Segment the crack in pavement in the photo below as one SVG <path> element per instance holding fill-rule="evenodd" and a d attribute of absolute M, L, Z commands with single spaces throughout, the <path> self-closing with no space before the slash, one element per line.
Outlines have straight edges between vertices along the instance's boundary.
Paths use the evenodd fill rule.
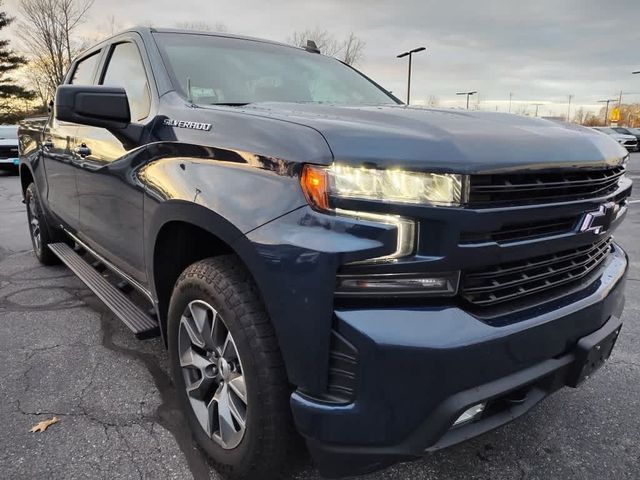
<path fill-rule="evenodd" d="M 103 334 L 102 345 L 107 349 L 119 353 L 144 364 L 151 376 L 161 397 L 161 403 L 157 408 L 153 416 L 154 420 L 172 434 L 182 452 L 185 456 L 189 469 L 195 480 L 208 480 L 210 469 L 205 456 L 193 441 L 192 435 L 178 403 L 173 384 L 168 374 L 164 372 L 153 355 L 116 344 L 113 339 L 114 329 L 112 323 L 107 320 L 105 308 L 97 299 L 88 299 L 88 303 L 94 310 L 99 311 Z"/>
<path fill-rule="evenodd" d="M 4 404 L 14 412 L 27 416 L 50 416 L 83 418 L 102 426 L 106 434 L 110 429 L 117 434 L 128 447 L 126 452 L 141 479 L 146 475 L 139 462 L 130 454 L 134 448 L 122 428 L 140 426 L 154 438 L 154 444 L 159 445 L 153 427 L 156 423 L 164 428 L 174 439 L 186 461 L 186 465 L 195 480 L 209 480 L 211 470 L 206 456 L 193 441 L 191 432 L 179 406 L 171 379 L 158 363 L 156 355 L 120 345 L 114 341 L 115 332 L 119 332 L 117 320 L 91 291 L 83 285 L 77 287 L 55 284 L 56 280 L 76 278 L 70 273 L 51 275 L 42 274 L 41 266 L 0 274 L 0 280 L 3 284 L 4 293 L 0 295 L 0 313 L 72 311 L 78 309 L 91 309 L 98 317 L 101 337 L 95 337 L 98 343 L 82 344 L 86 347 L 99 346 L 140 363 L 148 371 L 160 397 L 160 404 L 151 415 L 144 408 L 148 397 L 144 397 L 135 413 L 112 417 L 91 411 L 85 400 L 104 361 L 98 355 L 88 375 L 89 381 L 81 388 L 78 394 L 68 405 L 61 409 L 28 409 L 21 402 L 22 398 Z M 83 343 L 79 342 L 68 343 L 58 341 L 53 345 L 34 348 L 21 348 L 25 366 L 22 393 L 27 396 L 32 387 L 31 373 L 36 365 L 32 357 L 42 353 Z M 43 281 L 53 283 L 45 288 L 55 288 L 66 295 L 54 302 L 44 296 L 42 304 L 26 305 L 13 302 L 14 295 L 28 295 L 28 291 L 41 289 Z"/>

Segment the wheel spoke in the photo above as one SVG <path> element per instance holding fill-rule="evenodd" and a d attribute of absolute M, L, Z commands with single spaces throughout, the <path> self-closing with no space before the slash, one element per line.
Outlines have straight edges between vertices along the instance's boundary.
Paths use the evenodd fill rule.
<path fill-rule="evenodd" d="M 214 398 L 217 402 L 219 435 L 222 442 L 227 445 L 230 445 L 234 443 L 243 430 L 241 425 L 240 431 L 236 430 L 233 419 L 232 407 L 230 403 L 227 386 L 223 385 Z"/>
<path fill-rule="evenodd" d="M 229 407 L 231 414 L 238 424 L 241 430 L 245 428 L 245 424 L 246 408 L 243 404 L 237 404 L 241 402 L 239 402 L 232 397 L 231 398 L 230 390 L 228 390 L 229 395 L 228 400 Z"/>
<path fill-rule="evenodd" d="M 201 348 L 205 348 L 205 343 L 203 339 L 199 333 L 196 327 L 194 319 L 186 316 L 181 317 L 181 325 L 188 336 L 191 343 Z"/>
<path fill-rule="evenodd" d="M 212 345 L 218 355 L 222 355 L 223 349 L 228 333 L 227 329 L 223 322 L 217 314 L 212 326 Z"/>
<path fill-rule="evenodd" d="M 235 344 L 230 332 L 228 332 L 221 353 L 223 357 L 227 360 L 237 360 L 238 356 Z"/>
<path fill-rule="evenodd" d="M 194 382 L 187 386 L 187 392 L 189 396 L 195 398 L 199 400 L 206 400 L 207 394 L 210 398 L 210 392 L 215 381 L 214 378 L 203 376 L 200 379 Z"/>
<path fill-rule="evenodd" d="M 202 372 L 208 366 L 212 364 L 208 359 L 196 352 L 192 348 L 188 348 L 181 354 L 180 359 L 180 363 L 181 367 L 191 367 L 196 368 Z"/>
<path fill-rule="evenodd" d="M 207 313 L 207 320 L 203 326 L 202 335 L 206 345 L 206 348 L 211 351 L 215 351 L 215 341 L 214 336 L 216 325 L 218 322 L 218 315 L 216 311 L 210 308 Z"/>
<path fill-rule="evenodd" d="M 208 436 L 211 437 L 213 433 L 212 428 L 212 405 L 215 406 L 214 400 L 211 400 L 208 404 L 203 401 L 194 398 L 190 398 L 190 402 L 195 415 Z"/>
<path fill-rule="evenodd" d="M 198 333 L 202 336 L 204 329 L 205 324 L 207 320 L 208 309 L 200 302 L 191 302 L 189 305 L 189 309 L 196 328 Z"/>
<path fill-rule="evenodd" d="M 246 405 L 247 404 L 246 393 L 246 388 L 244 379 L 244 375 L 239 375 L 234 378 L 228 382 L 231 391 Z"/>

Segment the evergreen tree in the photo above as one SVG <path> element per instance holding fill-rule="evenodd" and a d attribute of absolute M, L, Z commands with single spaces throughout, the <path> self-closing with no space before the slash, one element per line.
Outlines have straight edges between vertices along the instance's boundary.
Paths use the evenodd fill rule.
<path fill-rule="evenodd" d="M 30 91 L 17 84 L 14 79 L 10 77 L 10 73 L 18 69 L 26 63 L 26 59 L 18 55 L 9 48 L 9 40 L 0 40 L 0 123 L 7 123 L 15 121 L 18 116 L 16 112 L 17 108 L 16 102 L 19 100 L 31 100 L 35 95 Z M 13 19 L 7 16 L 6 12 L 0 10 L 0 31 L 11 24 Z M 0 0 L 0 8 L 3 2 Z"/>

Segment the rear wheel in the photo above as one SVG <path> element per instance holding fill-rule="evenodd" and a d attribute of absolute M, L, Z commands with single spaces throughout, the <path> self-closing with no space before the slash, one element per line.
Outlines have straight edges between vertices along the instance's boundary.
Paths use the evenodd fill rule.
<path fill-rule="evenodd" d="M 220 472 L 231 478 L 254 479 L 280 478 L 294 436 L 289 407 L 289 388 L 284 367 L 273 329 L 252 280 L 236 256 L 221 256 L 200 261 L 188 267 L 178 279 L 171 298 L 168 319 L 168 337 L 170 362 L 176 388 L 195 438 L 201 447 L 211 456 Z"/>
<path fill-rule="evenodd" d="M 58 263 L 57 257 L 49 250 L 48 245 L 53 242 L 50 232 L 46 217 L 43 212 L 35 184 L 31 182 L 25 191 L 25 202 L 27 206 L 27 214 L 29 226 L 29 230 L 34 252 L 39 261 L 45 265 L 52 265 Z"/>

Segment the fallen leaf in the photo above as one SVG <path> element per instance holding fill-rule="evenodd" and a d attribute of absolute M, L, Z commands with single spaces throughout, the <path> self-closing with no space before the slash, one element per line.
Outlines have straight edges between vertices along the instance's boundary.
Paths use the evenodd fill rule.
<path fill-rule="evenodd" d="M 50 426 L 58 422 L 59 420 L 58 418 L 54 416 L 53 418 L 38 423 L 31 428 L 30 432 L 43 432 Z"/>

